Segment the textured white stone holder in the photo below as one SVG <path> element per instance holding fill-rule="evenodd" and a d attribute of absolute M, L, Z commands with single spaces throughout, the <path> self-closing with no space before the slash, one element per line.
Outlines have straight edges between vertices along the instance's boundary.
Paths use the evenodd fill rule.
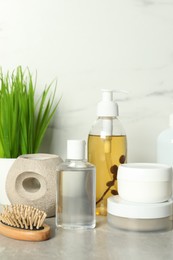
<path fill-rule="evenodd" d="M 19 156 L 13 164 L 8 173 L 6 181 L 6 189 L 7 195 L 11 204 L 28 204 L 33 206 L 46 212 L 48 217 L 55 216 L 56 192 L 56 172 L 57 166 L 63 161 L 58 155 L 46 154 L 28 154 Z"/>

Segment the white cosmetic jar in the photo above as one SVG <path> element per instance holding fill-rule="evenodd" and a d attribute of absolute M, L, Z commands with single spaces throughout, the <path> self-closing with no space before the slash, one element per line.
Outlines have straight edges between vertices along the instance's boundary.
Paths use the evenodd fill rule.
<path fill-rule="evenodd" d="M 117 178 L 118 182 L 118 190 L 119 196 L 123 199 L 131 202 L 150 203 L 155 203 L 162 202 L 166 201 L 171 198 L 172 190 L 172 168 L 168 166 L 163 164 L 145 163 L 129 163 L 125 164 L 119 165 Z"/>
<path fill-rule="evenodd" d="M 135 203 L 126 201 L 121 198 L 117 195 L 108 198 L 107 205 L 107 220 L 110 225 L 115 228 L 123 230 L 142 232 L 156 232 L 167 231 L 172 230 L 173 226 L 172 217 L 172 209 L 173 203 L 172 199 L 166 202 L 149 204 L 143 203 Z"/>

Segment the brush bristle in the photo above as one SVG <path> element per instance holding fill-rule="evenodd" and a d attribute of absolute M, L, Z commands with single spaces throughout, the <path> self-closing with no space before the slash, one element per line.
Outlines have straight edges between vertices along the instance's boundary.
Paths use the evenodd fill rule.
<path fill-rule="evenodd" d="M 39 229 L 43 227 L 43 224 L 46 217 L 47 216 L 45 212 L 31 206 L 27 205 L 11 205 L 7 206 L 4 206 L 3 211 L 0 215 L 0 220 L 1 222 L 10 226 L 20 228 L 33 230 L 34 229 Z"/>

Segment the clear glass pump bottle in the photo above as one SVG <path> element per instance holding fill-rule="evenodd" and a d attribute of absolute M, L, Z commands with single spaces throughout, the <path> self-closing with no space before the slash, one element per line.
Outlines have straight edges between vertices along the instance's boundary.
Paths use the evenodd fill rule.
<path fill-rule="evenodd" d="M 172 167 L 173 167 L 173 114 L 170 114 L 169 119 L 169 127 L 160 133 L 157 139 L 157 162 L 160 163 L 167 164 Z"/>
<path fill-rule="evenodd" d="M 127 144 L 126 135 L 122 125 L 118 118 L 118 108 L 117 103 L 114 102 L 113 97 L 113 91 L 104 89 L 102 92 L 102 100 L 98 103 L 97 112 L 98 117 L 96 121 L 93 125 L 89 134 L 88 139 L 88 161 L 96 166 L 96 215 L 107 215 L 107 198 L 113 195 L 118 195 L 117 186 L 117 171 L 119 165 L 126 162 L 127 152 Z"/>
<path fill-rule="evenodd" d="M 167 164 L 167 165 L 172 167 L 172 191 L 173 189 L 173 112 L 169 117 L 169 127 L 161 132 L 158 137 L 157 140 L 157 161 L 158 163 Z"/>
<path fill-rule="evenodd" d="M 95 205 L 96 201 L 95 194 L 95 166 L 85 161 L 85 141 L 81 140 L 67 140 L 67 160 L 63 163 L 58 166 L 57 175 L 57 184 L 56 207 L 56 226 L 69 229 L 89 229 L 94 228 L 96 224 L 95 215 Z"/>

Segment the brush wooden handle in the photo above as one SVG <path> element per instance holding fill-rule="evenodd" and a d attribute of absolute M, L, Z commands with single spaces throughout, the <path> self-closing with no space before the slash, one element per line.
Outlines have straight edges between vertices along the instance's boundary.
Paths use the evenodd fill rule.
<path fill-rule="evenodd" d="M 12 227 L 11 227 L 0 222 L 0 234 L 1 234 L 8 237 L 19 240 L 32 241 L 41 241 L 48 240 L 50 237 L 50 226 L 49 226 L 45 224 L 42 226 L 45 227 L 41 230 L 29 230 Z"/>

